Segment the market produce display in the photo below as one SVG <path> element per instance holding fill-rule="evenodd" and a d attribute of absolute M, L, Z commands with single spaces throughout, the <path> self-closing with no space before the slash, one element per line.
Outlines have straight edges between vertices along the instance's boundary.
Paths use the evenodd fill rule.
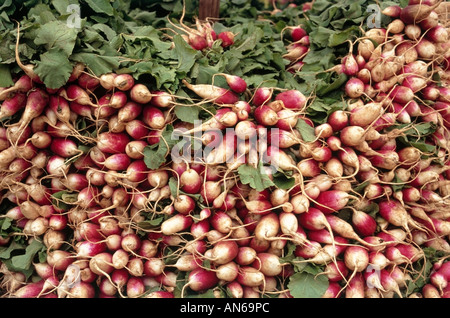
<path fill-rule="evenodd" d="M 64 0 L 7 1 L 0 6 L 0 192 L 0 298 L 450 298 L 450 88 L 449 3 L 441 0 L 357 1 L 288 1 L 220 0 L 220 17 L 201 20 L 198 16 L 198 1 Z"/>

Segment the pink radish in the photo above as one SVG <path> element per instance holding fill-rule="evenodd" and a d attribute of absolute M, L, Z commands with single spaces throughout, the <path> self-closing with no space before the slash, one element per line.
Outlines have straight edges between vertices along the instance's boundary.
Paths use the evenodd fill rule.
<path fill-rule="evenodd" d="M 161 230 L 163 234 L 167 235 L 171 235 L 176 233 L 187 229 L 192 225 L 193 221 L 191 217 L 183 215 L 184 214 L 177 214 L 164 221 L 161 225 Z"/>
<path fill-rule="evenodd" d="M 218 38 L 221 40 L 222 40 L 221 46 L 225 48 L 230 46 L 234 44 L 234 40 L 235 34 L 230 31 L 223 31 L 218 34 Z"/>
<path fill-rule="evenodd" d="M 285 107 L 289 109 L 296 110 L 301 110 L 305 107 L 307 102 L 307 98 L 304 95 L 304 94 L 297 90 L 287 90 L 276 95 L 275 100 L 277 100 L 282 101 Z"/>
<path fill-rule="evenodd" d="M 201 268 L 197 268 L 190 272 L 188 276 L 188 282 L 183 286 L 182 293 L 183 294 L 184 289 L 188 287 L 194 291 L 204 291 L 215 286 L 218 281 L 218 279 L 214 271 Z"/>
<path fill-rule="evenodd" d="M 5 99 L 2 103 L 0 109 L 0 118 L 9 117 L 7 116 L 12 116 L 21 110 L 25 107 L 27 98 L 26 94 L 22 93 L 16 93 L 12 96 Z"/>
<path fill-rule="evenodd" d="M 220 75 L 224 76 L 226 81 L 228 85 L 234 92 L 239 94 L 245 92 L 247 88 L 247 84 L 244 79 L 236 75 L 233 75 L 224 73 L 220 73 Z"/>
<path fill-rule="evenodd" d="M 236 103 L 239 99 L 237 95 L 233 92 L 223 88 L 217 86 L 206 84 L 191 84 L 184 80 L 183 82 L 188 88 L 196 93 L 200 97 L 206 100 L 211 101 L 218 104 L 232 104 Z"/>
<path fill-rule="evenodd" d="M 272 88 L 264 87 L 260 87 L 255 90 L 252 100 L 252 104 L 256 106 L 260 106 L 262 105 L 270 102 L 272 98 L 273 90 Z"/>
<path fill-rule="evenodd" d="M 401 10 L 399 17 L 405 24 L 415 24 L 419 23 L 428 17 L 431 12 L 438 6 L 440 5 L 441 1 L 437 1 L 435 4 L 430 6 L 425 4 L 412 4 L 408 5 Z"/>
<path fill-rule="evenodd" d="M 237 278 L 237 282 L 244 286 L 251 287 L 255 287 L 259 286 L 264 282 L 265 276 L 262 272 L 255 268 L 250 266 L 241 266 L 240 269 L 239 274 Z"/>

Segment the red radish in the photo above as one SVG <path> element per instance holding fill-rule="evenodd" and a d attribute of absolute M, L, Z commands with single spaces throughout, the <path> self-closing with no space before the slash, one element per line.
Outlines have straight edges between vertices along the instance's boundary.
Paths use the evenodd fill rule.
<path fill-rule="evenodd" d="M 360 79 L 356 77 L 352 77 L 346 82 L 345 87 L 345 92 L 348 97 L 356 99 L 357 98 L 361 97 L 364 93 L 364 82 Z"/>
<path fill-rule="evenodd" d="M 96 145 L 101 152 L 112 154 L 119 153 L 125 153 L 126 145 L 131 141 L 129 136 L 125 133 L 120 133 L 102 132 L 97 137 L 97 143 Z"/>
<path fill-rule="evenodd" d="M 270 102 L 272 98 L 273 90 L 272 88 L 264 87 L 260 87 L 255 90 L 252 100 L 252 104 L 256 106 L 260 106 L 262 105 Z"/>
<path fill-rule="evenodd" d="M 325 274 L 330 282 L 337 282 L 341 281 L 347 277 L 349 272 L 349 270 L 346 266 L 345 262 L 342 260 L 338 260 L 334 263 L 331 263 L 327 264 L 323 273 L 324 274 Z"/>
<path fill-rule="evenodd" d="M 122 91 L 128 91 L 133 87 L 135 82 L 133 76 L 129 74 L 123 73 L 125 74 L 118 74 L 114 79 L 114 87 Z"/>
<path fill-rule="evenodd" d="M 385 220 L 394 225 L 403 227 L 404 229 L 409 230 L 411 225 L 414 225 L 414 223 L 406 210 L 400 202 L 394 199 L 388 201 L 382 200 L 384 201 L 379 202 L 379 213 Z"/>
<path fill-rule="evenodd" d="M 294 27 L 287 27 L 290 28 L 290 35 L 293 41 L 296 42 L 303 38 L 303 37 L 307 35 L 307 31 L 302 27 L 301 26 L 298 26 Z"/>
<path fill-rule="evenodd" d="M 393 291 L 394 292 L 401 298 L 403 297 L 398 284 L 387 269 L 381 269 L 380 272 L 380 281 L 383 288 L 385 292 Z"/>
<path fill-rule="evenodd" d="M 188 287 L 194 291 L 203 291 L 213 287 L 218 283 L 218 279 L 214 271 L 202 268 L 197 268 L 190 272 L 188 276 L 188 282 L 183 287 L 182 291 L 182 295 L 185 288 Z"/>
<path fill-rule="evenodd" d="M 152 99 L 150 102 L 151 105 L 162 108 L 172 107 L 175 101 L 175 100 L 174 96 L 167 92 L 163 91 L 152 91 L 152 95 L 153 95 Z"/>
<path fill-rule="evenodd" d="M 217 278 L 223 281 L 227 282 L 231 282 L 235 281 L 239 273 L 239 266 L 234 262 L 229 262 L 229 263 L 221 265 L 220 266 L 216 268 L 216 274 Z"/>
<path fill-rule="evenodd" d="M 357 232 L 364 237 L 369 236 L 374 234 L 377 228 L 377 223 L 375 219 L 371 216 L 365 212 L 354 209 L 353 211 L 352 218 L 352 223 L 356 231 Z"/>
<path fill-rule="evenodd" d="M 0 118 L 9 117 L 7 116 L 12 116 L 24 108 L 26 104 L 27 98 L 26 94 L 22 93 L 16 93 L 11 97 L 5 98 L 5 99 L 2 103 L 0 109 Z"/>
<path fill-rule="evenodd" d="M 365 298 L 365 290 L 366 282 L 365 282 L 363 273 L 359 272 L 357 272 L 348 283 L 346 286 L 345 291 L 345 298 Z"/>
<path fill-rule="evenodd" d="M 218 74 L 224 76 L 226 81 L 228 85 L 234 92 L 239 94 L 245 92 L 247 88 L 247 84 L 244 79 L 236 75 L 234 75 L 223 73 Z"/>
<path fill-rule="evenodd" d="M 348 240 L 338 236 L 337 235 L 334 239 L 333 243 L 329 244 L 325 244 L 313 257 L 302 260 L 297 262 L 310 262 L 316 264 L 328 264 L 331 262 L 335 262 L 337 257 L 344 252 L 347 247 L 346 244 L 348 244 Z"/>
<path fill-rule="evenodd" d="M 193 221 L 191 217 L 183 215 L 184 214 L 177 214 L 172 216 L 161 224 L 161 230 L 163 234 L 167 235 L 171 235 L 176 233 L 187 229 L 192 225 Z"/>
<path fill-rule="evenodd" d="M 239 248 L 236 242 L 231 240 L 223 240 L 214 244 L 211 251 L 211 255 L 208 259 L 214 263 L 220 265 L 226 264 L 232 261 L 238 254 Z"/>
<path fill-rule="evenodd" d="M 198 193 L 201 189 L 202 183 L 202 179 L 198 172 L 193 169 L 189 169 L 185 171 L 180 175 L 180 184 L 182 191 L 183 191 L 189 194 L 193 194 Z"/>
<path fill-rule="evenodd" d="M 224 211 L 216 210 L 209 218 L 211 226 L 216 230 L 220 232 L 220 233 L 227 234 L 231 231 L 232 227 L 232 218 L 226 213 Z"/>
<path fill-rule="evenodd" d="M 393 18 L 398 18 L 400 15 L 402 9 L 400 6 L 396 5 L 391 5 L 393 6 L 389 6 L 384 9 L 383 8 L 382 14 L 386 15 Z"/>
<path fill-rule="evenodd" d="M 218 38 L 222 40 L 221 46 L 225 48 L 230 46 L 234 44 L 234 39 L 235 35 L 231 32 L 229 31 L 223 31 L 218 34 Z"/>
<path fill-rule="evenodd" d="M 62 157 L 65 158 L 70 158 L 75 156 L 80 155 L 84 152 L 78 149 L 78 144 L 74 141 L 70 139 L 57 138 L 53 138 L 50 146 L 50 150 L 57 155 Z"/>
<path fill-rule="evenodd" d="M 263 216 L 258 222 L 254 230 L 254 234 L 256 239 L 263 240 L 271 240 L 275 239 L 278 234 L 280 230 L 280 225 L 278 216 L 274 212 L 270 212 L 270 213 Z"/>
<path fill-rule="evenodd" d="M 347 192 L 336 190 L 329 190 L 320 193 L 316 200 L 315 207 L 321 211 L 325 213 L 330 213 L 338 211 L 344 208 L 347 204 L 351 197 Z"/>
<path fill-rule="evenodd" d="M 81 241 L 76 244 L 75 249 L 77 253 L 77 257 L 90 257 L 103 252 L 106 250 L 106 245 L 104 242 L 86 241 Z"/>
<path fill-rule="evenodd" d="M 94 91 L 100 84 L 100 83 L 99 79 L 87 73 L 81 73 L 77 79 L 77 84 L 84 89 L 85 89 L 89 91 Z"/>
<path fill-rule="evenodd" d="M 13 86 L 6 88 L 0 92 L 0 100 L 3 101 L 9 99 L 14 96 L 18 95 L 22 95 L 28 93 L 33 87 L 33 83 L 31 79 L 28 75 L 25 74 L 21 76 L 15 82 Z"/>
<path fill-rule="evenodd" d="M 208 84 L 191 84 L 184 80 L 183 82 L 188 88 L 196 93 L 200 97 L 206 100 L 211 101 L 218 104 L 232 104 L 236 103 L 239 99 L 235 92 L 216 86 Z"/>
<path fill-rule="evenodd" d="M 164 273 L 165 266 L 166 266 L 162 260 L 158 258 L 154 258 L 152 257 L 147 259 L 146 259 L 144 263 L 144 272 L 145 276 L 150 277 L 155 277 Z"/>
<path fill-rule="evenodd" d="M 342 290 L 341 286 L 336 282 L 330 282 L 327 289 L 321 297 L 322 298 L 338 298 Z"/>
<path fill-rule="evenodd" d="M 237 278 L 237 282 L 244 286 L 251 287 L 255 287 L 259 286 L 264 282 L 265 276 L 262 272 L 255 268 L 250 266 L 241 266 L 240 269 L 239 274 Z"/>
<path fill-rule="evenodd" d="M 417 24 L 419 23 L 428 17 L 431 12 L 439 5 L 440 5 L 441 1 L 437 1 L 435 4 L 430 6 L 425 4 L 410 4 L 403 8 L 402 9 L 400 13 L 399 18 L 406 24 Z"/>
<path fill-rule="evenodd" d="M 195 200 L 190 196 L 185 194 L 179 194 L 175 200 L 174 205 L 175 210 L 179 213 L 185 215 L 187 215 L 194 211 L 194 210 L 196 206 Z"/>
<path fill-rule="evenodd" d="M 294 128 L 296 125 L 298 121 L 297 115 L 295 111 L 290 109 L 283 109 L 277 112 L 277 114 L 278 120 L 276 124 L 276 126 L 280 129 L 286 130 L 290 130 Z"/>
<path fill-rule="evenodd" d="M 301 110 L 305 107 L 307 102 L 307 98 L 304 95 L 304 94 L 297 90 L 287 90 L 276 95 L 275 100 L 277 100 L 282 101 L 285 107 L 289 109 L 296 110 Z"/>
<path fill-rule="evenodd" d="M 258 123 L 264 126 L 271 126 L 276 125 L 279 119 L 276 111 L 275 111 L 267 105 L 265 103 L 264 105 L 258 106 L 254 111 L 254 115 L 257 122 Z"/>
<path fill-rule="evenodd" d="M 425 59 L 431 59 L 436 53 L 436 48 L 434 42 L 427 40 L 429 39 L 422 38 L 417 44 L 416 49 L 419 57 Z"/>
<path fill-rule="evenodd" d="M 130 277 L 127 282 L 126 287 L 126 293 L 127 297 L 132 298 L 138 298 L 144 294 L 145 292 L 145 286 L 142 278 L 140 277 Z"/>
<path fill-rule="evenodd" d="M 437 287 L 430 283 L 426 283 L 422 288 L 422 294 L 424 298 L 442 298 L 440 293 Z"/>
<path fill-rule="evenodd" d="M 366 249 L 360 246 L 348 246 L 344 252 L 344 261 L 347 268 L 352 272 L 350 279 L 351 280 L 356 274 L 365 271 L 369 264 L 369 255 Z"/>
<path fill-rule="evenodd" d="M 141 113 L 143 108 L 142 104 L 133 101 L 129 101 L 119 109 L 117 114 L 119 122 L 127 122 L 138 118 L 138 117 Z"/>
<path fill-rule="evenodd" d="M 60 271 L 65 271 L 67 267 L 73 263 L 74 259 L 70 252 L 62 250 L 52 250 L 47 253 L 47 257 L 46 260 L 49 265 L 55 270 Z"/>
<path fill-rule="evenodd" d="M 80 105 L 94 107 L 98 107 L 98 105 L 92 102 L 91 98 L 88 92 L 84 89 L 78 85 L 75 84 L 71 84 L 65 88 L 60 92 L 60 96 L 64 97 L 66 99 L 71 102 L 75 102 Z"/>
<path fill-rule="evenodd" d="M 18 124 L 19 130 L 23 130 L 30 124 L 32 120 L 36 118 L 42 114 L 49 101 L 49 95 L 43 90 L 39 88 L 35 89 L 28 94 L 26 103 L 22 114 L 20 123 Z"/>
<path fill-rule="evenodd" d="M 150 91 L 146 85 L 140 83 L 136 83 L 130 90 L 130 98 L 135 102 L 141 104 L 145 104 L 150 102 L 152 98 L 152 95 Z"/>
<path fill-rule="evenodd" d="M 112 90 L 114 87 L 114 80 L 117 75 L 118 74 L 112 73 L 104 73 L 106 74 L 102 74 L 99 78 L 99 82 L 102 87 L 107 90 Z"/>
<path fill-rule="evenodd" d="M 344 73 L 349 76 L 355 76 L 359 70 L 359 67 L 355 57 L 352 53 L 350 53 L 343 57 L 342 62 L 342 63 L 344 67 Z M 352 44 L 351 47 L 348 51 L 352 52 Z"/>

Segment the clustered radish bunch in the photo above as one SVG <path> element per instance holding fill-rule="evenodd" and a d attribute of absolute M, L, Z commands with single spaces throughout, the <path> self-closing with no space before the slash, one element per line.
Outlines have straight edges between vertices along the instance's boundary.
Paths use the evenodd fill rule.
<path fill-rule="evenodd" d="M 423 255 L 422 247 L 431 247 L 449 253 L 448 239 L 450 234 L 448 209 L 449 123 L 448 111 L 450 104 L 449 85 L 449 41 L 447 12 L 440 14 L 439 1 L 411 1 L 407 7 L 389 6 L 382 12 L 393 19 L 385 28 L 368 29 L 364 36 L 351 44 L 350 52 L 335 69 L 349 76 L 344 88 L 349 99 L 347 112 L 338 111 L 329 115 L 328 122 L 338 132 L 340 149 L 354 158 L 347 163 L 358 183 L 368 182 L 363 192 L 365 200 L 376 202 L 386 227 L 404 235 L 396 238 L 398 244 L 378 251 L 376 255 L 390 263 L 414 262 Z M 402 142 L 407 130 L 423 124 L 435 127 L 430 133 L 415 133 L 417 139 L 433 148 L 429 150 Z M 433 296 L 449 295 L 446 288 L 448 278 L 438 285 L 428 284 L 423 291 L 423 297 L 431 297 L 432 285 L 440 291 Z M 354 219 L 353 226 L 358 227 Z"/>
<path fill-rule="evenodd" d="M 287 53 L 282 57 L 290 61 L 286 68 L 288 72 L 294 73 L 301 70 L 301 69 L 304 64 L 302 60 L 306 56 L 309 51 L 309 44 L 310 46 L 309 36 L 306 30 L 301 26 L 294 27 L 289 27 L 290 31 L 290 37 L 292 42 L 287 45 Z"/>
<path fill-rule="evenodd" d="M 1 265 L 2 285 L 7 297 L 182 297 L 211 290 L 234 298 L 293 297 L 288 287 L 289 280 L 302 265 L 313 264 L 327 277 L 328 287 L 322 297 L 449 297 L 449 260 L 445 257 L 434 263 L 426 285 L 418 293 L 408 293 L 408 284 L 422 275 L 415 265 L 425 258 L 425 247 L 449 254 L 450 250 L 448 135 L 449 98 L 446 77 L 448 73 L 448 34 L 445 41 L 427 35 L 434 27 L 441 38 L 447 29 L 446 20 L 432 19 L 434 6 L 418 21 L 419 14 L 428 6 L 412 4 L 402 9 L 386 9 L 395 20 L 387 29 L 369 30 L 363 38 L 357 40 L 357 53 L 351 51 L 337 68 L 351 77 L 345 87 L 348 99 L 347 108 L 331 112 L 325 123 L 317 124 L 307 116 L 309 98 L 297 90 L 262 86 L 251 90 L 240 76 L 221 73 L 228 87 L 190 83 L 187 78 L 182 84 L 200 100 L 193 105 L 184 104 L 184 98 L 164 91 L 154 91 L 128 74 L 110 73 L 96 77 L 82 64 L 76 65 L 67 84 L 59 89 L 47 89 L 28 65 L 12 87 L 2 89 L 0 154 L 2 198 L 14 207 L 3 213 L 20 231 L 0 240 L 1 246 L 8 246 L 18 237 L 24 237 L 30 245 L 35 241 L 42 241 L 46 249 L 45 260 L 33 261 L 34 273 L 30 279 Z M 170 144 L 163 133 L 170 125 L 179 135 L 201 143 L 205 155 L 191 160 L 196 147 L 186 147 L 189 157 L 177 157 L 167 148 L 166 162 L 157 169 L 148 169 L 145 156 L 150 146 Z M 302 57 L 308 52 L 308 35 L 298 26 L 291 29 L 292 49 L 285 57 L 291 69 L 300 70 Z M 174 107 L 213 105 L 216 111 L 200 125 L 183 122 L 175 115 Z M 437 151 L 426 151 L 400 141 L 422 123 L 432 125 L 434 130 L 423 141 Z M 215 35 L 199 21 L 196 30 L 183 28 L 192 47 L 202 50 Z M 436 50 L 426 56 L 419 48 L 426 38 Z M 293 182 L 292 186 L 277 186 L 276 179 L 280 174 Z M 410 37 L 409 27 L 420 26 L 420 34 Z M 253 171 L 252 180 L 241 179 L 245 171 Z M 264 190 L 254 186 L 257 181 L 264 183 Z M 440 74 L 441 82 L 436 82 L 434 74 Z"/>
<path fill-rule="evenodd" d="M 211 21 L 200 21 L 199 19 L 195 19 L 195 28 L 188 26 L 183 23 L 183 16 L 180 20 L 180 26 L 171 23 L 174 28 L 173 32 L 177 32 L 177 29 L 182 37 L 193 49 L 201 51 L 207 48 L 211 48 L 216 40 L 220 40 L 220 45 L 224 48 L 231 46 L 234 42 L 235 33 L 227 30 L 222 31 L 217 34 L 212 25 Z"/>

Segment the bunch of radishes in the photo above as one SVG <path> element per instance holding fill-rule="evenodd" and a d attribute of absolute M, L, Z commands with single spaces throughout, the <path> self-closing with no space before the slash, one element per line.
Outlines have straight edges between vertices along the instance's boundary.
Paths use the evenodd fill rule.
<path fill-rule="evenodd" d="M 201 51 L 206 49 L 211 48 L 216 41 L 220 41 L 220 45 L 224 48 L 231 46 L 234 42 L 235 34 L 228 30 L 223 30 L 217 34 L 213 27 L 213 23 L 209 21 L 200 21 L 197 17 L 195 20 L 195 28 L 187 25 L 183 23 L 183 16 L 180 20 L 179 25 L 170 22 L 173 27 L 173 32 L 181 35 L 182 37 L 193 49 Z"/>
<path fill-rule="evenodd" d="M 301 26 L 297 26 L 293 27 L 287 27 L 290 31 L 290 38 L 292 42 L 287 45 L 287 53 L 282 56 L 289 61 L 289 63 L 286 67 L 286 70 L 293 73 L 300 71 L 304 63 L 302 61 L 309 51 L 310 42 L 309 37 L 306 30 Z"/>

